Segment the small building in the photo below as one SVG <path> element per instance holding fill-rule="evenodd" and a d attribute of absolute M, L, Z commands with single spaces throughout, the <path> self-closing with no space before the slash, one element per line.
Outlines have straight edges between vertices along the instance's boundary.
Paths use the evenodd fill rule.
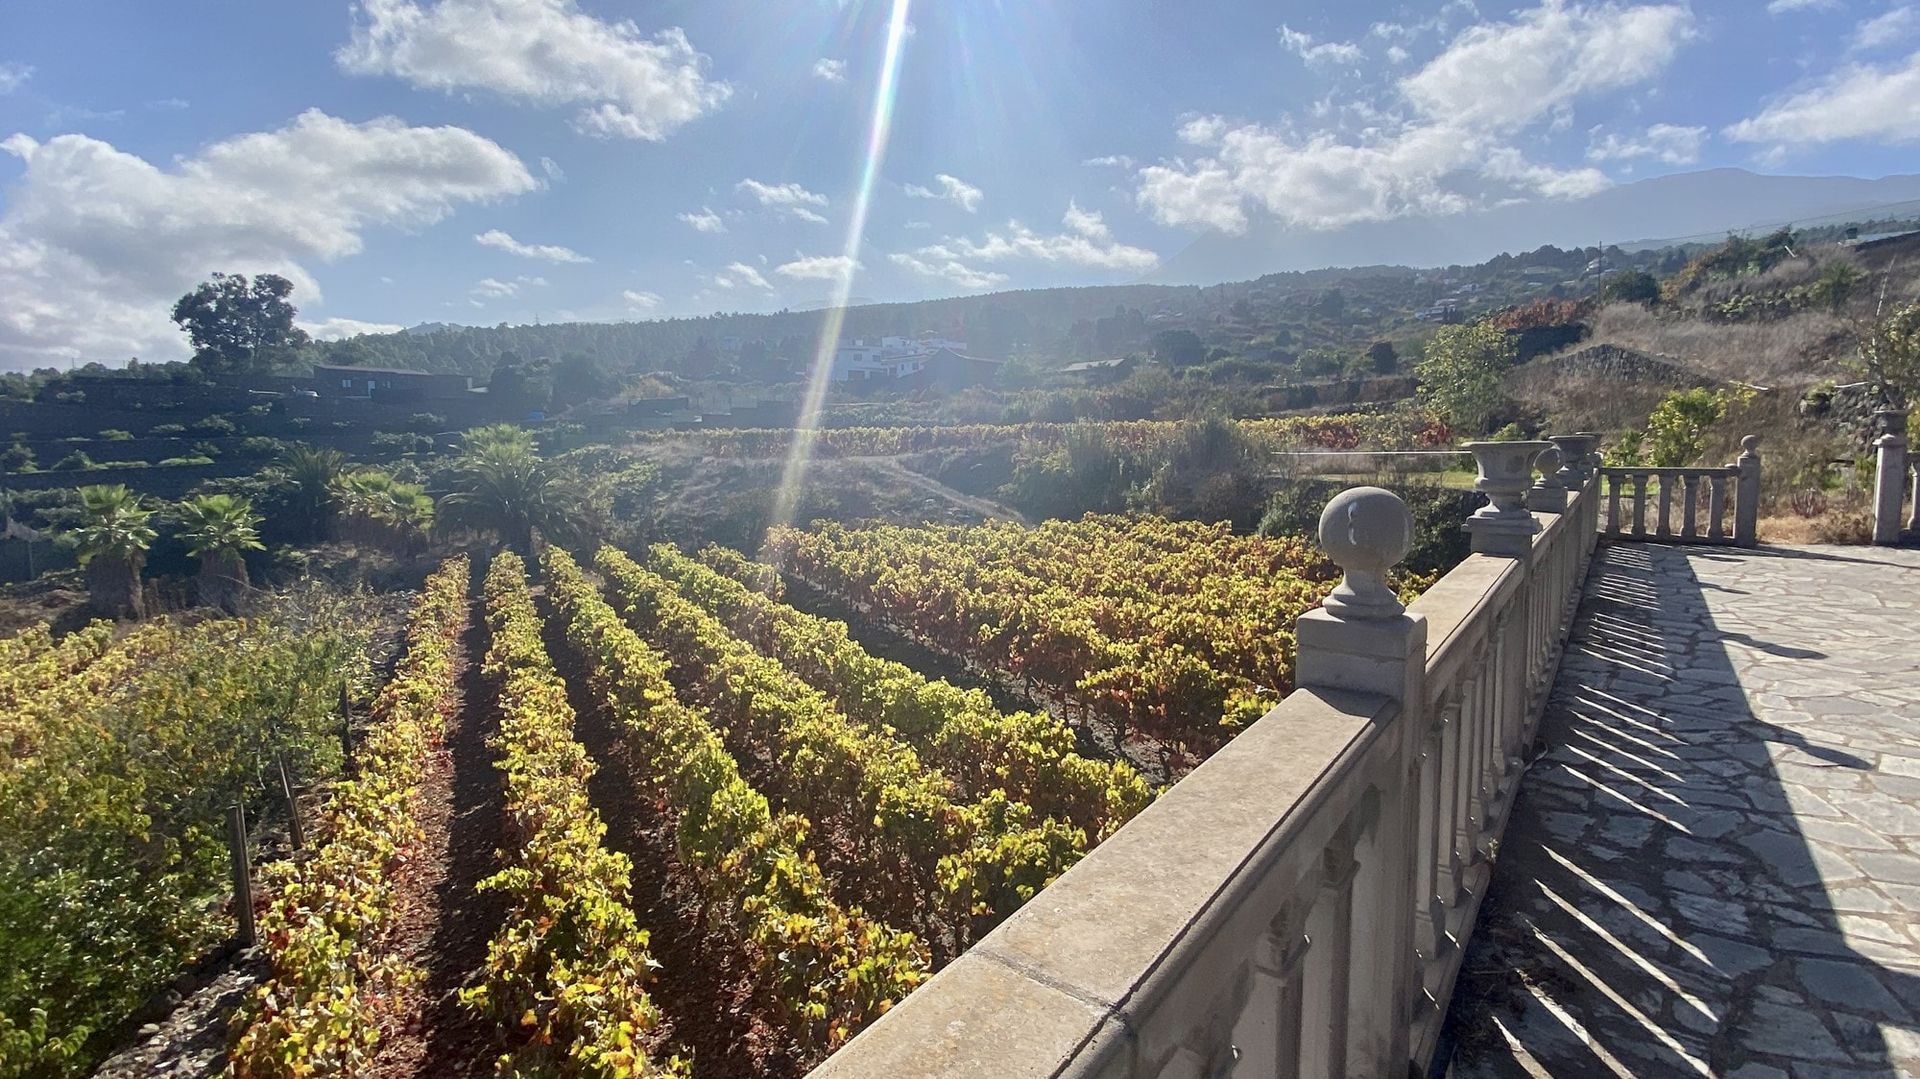
<path fill-rule="evenodd" d="M 1134 365 L 1134 358 L 1130 356 L 1079 362 L 1061 368 L 1062 374 L 1093 383 L 1106 383 L 1118 380 L 1130 371 Z"/>
<path fill-rule="evenodd" d="M 414 370 L 343 365 L 316 365 L 314 369 L 315 388 L 321 396 L 340 398 L 362 398 L 390 402 L 412 402 L 467 398 L 474 392 L 471 376 L 434 373 Z"/>
<path fill-rule="evenodd" d="M 925 357 L 916 357 L 916 366 L 912 373 L 899 376 L 896 381 L 902 388 L 948 392 L 992 383 L 998 380 L 1006 361 L 968 355 L 949 349 L 941 349 Z"/>

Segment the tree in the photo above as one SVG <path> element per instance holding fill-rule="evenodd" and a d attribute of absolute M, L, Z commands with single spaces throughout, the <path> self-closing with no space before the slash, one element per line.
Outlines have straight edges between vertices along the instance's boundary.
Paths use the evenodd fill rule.
<path fill-rule="evenodd" d="M 1370 345 L 1366 353 L 1366 357 L 1374 373 L 1382 375 L 1391 374 L 1398 369 L 1400 361 L 1394 345 L 1388 341 L 1377 341 Z"/>
<path fill-rule="evenodd" d="M 509 425 L 497 425 L 468 433 L 469 444 L 455 472 L 454 489 L 442 501 L 446 519 L 453 525 L 494 533 L 508 547 L 525 553 L 530 550 L 532 532 L 537 529 L 559 542 L 574 538 L 581 530 L 585 515 L 583 504 L 560 471 L 534 450 L 529 435 L 518 439 L 506 436 Z M 488 436 L 474 441 L 477 432 L 490 432 Z"/>
<path fill-rule="evenodd" d="M 176 302 L 171 317 L 189 334 L 195 353 L 192 362 L 211 373 L 248 371 L 262 366 L 263 352 L 307 345 L 309 336 L 293 324 L 297 311 L 288 298 L 294 286 L 284 277 L 264 273 L 250 280 L 243 274 L 217 273 Z"/>
<path fill-rule="evenodd" d="M 1155 335 L 1153 345 L 1156 358 L 1162 362 L 1177 366 L 1192 366 L 1204 361 L 1206 354 L 1204 342 L 1196 333 L 1187 329 L 1170 329 L 1160 331 Z"/>
<path fill-rule="evenodd" d="M 144 618 L 145 609 L 141 578 L 147 552 L 158 533 L 148 524 L 153 511 L 141 508 L 138 497 L 123 484 L 85 486 L 76 491 L 80 501 L 78 523 L 66 532 L 65 539 L 77 547 L 79 562 L 87 571 L 90 602 L 98 612 L 109 618 Z"/>
<path fill-rule="evenodd" d="M 180 538 L 186 543 L 189 555 L 201 561 L 196 590 L 201 604 L 236 612 L 251 587 L 244 558 L 247 552 L 264 549 L 257 530 L 262 517 L 253 511 L 249 500 L 229 494 L 209 494 L 182 502 L 176 510 Z"/>
<path fill-rule="evenodd" d="M 287 503 L 292 532 L 306 538 L 321 538 L 337 509 L 336 481 L 346 467 L 347 457 L 336 449 L 300 444 L 287 449 L 279 464 L 282 481 L 289 489 Z"/>
<path fill-rule="evenodd" d="M 1465 325 L 1441 327 L 1427 345 L 1415 372 L 1422 401 L 1442 415 L 1457 432 L 1475 435 L 1486 433 L 1491 417 L 1504 401 L 1502 377 L 1517 352 L 1512 338 L 1486 321 Z"/>
<path fill-rule="evenodd" d="M 1653 304 L 1660 300 L 1660 285 L 1653 275 L 1644 270 L 1623 270 L 1604 279 L 1598 296 L 1603 304 L 1626 303 Z"/>
<path fill-rule="evenodd" d="M 334 488 L 346 534 L 356 541 L 393 543 L 404 549 L 411 549 L 423 539 L 434 521 L 434 502 L 421 486 L 399 480 L 386 471 L 375 468 L 361 468 L 342 475 L 335 481 Z"/>
<path fill-rule="evenodd" d="M 1874 387 L 1884 407 L 1905 412 L 1920 392 L 1920 302 L 1910 303 L 1882 316 L 1858 331 L 1858 357 L 1855 365 Z"/>

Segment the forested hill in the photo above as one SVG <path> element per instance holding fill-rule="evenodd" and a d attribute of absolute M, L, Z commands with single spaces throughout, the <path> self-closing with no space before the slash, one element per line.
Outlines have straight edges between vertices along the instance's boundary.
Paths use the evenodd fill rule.
<path fill-rule="evenodd" d="M 930 330 L 966 341 L 971 352 L 988 357 L 1025 359 L 1043 366 L 1149 350 L 1155 333 L 1190 329 L 1231 356 L 1305 352 L 1358 353 L 1376 340 L 1402 341 L 1423 336 L 1415 315 L 1444 302 L 1465 319 L 1535 300 L 1589 295 L 1605 274 L 1634 268 L 1670 275 L 1708 243 L 1640 249 L 1541 247 L 1530 252 L 1500 255 L 1478 265 L 1423 269 L 1398 266 L 1316 269 L 1210 286 L 1140 284 L 1014 291 L 926 301 L 855 306 L 847 309 L 842 336 L 910 335 Z M 581 354 L 619 370 L 707 376 L 730 364 L 746 378 L 792 370 L 810 357 L 828 315 L 823 309 L 632 322 L 473 327 L 423 327 L 418 331 L 359 337 L 322 346 L 330 361 L 463 373 L 485 378 L 503 361 L 533 361 Z M 1822 243 L 1842 238 L 1844 224 L 1793 232 L 1796 243 Z M 1920 222 L 1889 219 L 1852 223 L 1862 234 L 1915 228 Z"/>
<path fill-rule="evenodd" d="M 1333 339 L 1315 343 L 1331 347 L 1358 344 L 1470 284 L 1475 306 L 1497 305 L 1580 288 L 1580 278 L 1602 250 L 1546 248 L 1520 255 L 1503 255 L 1478 266 L 1428 270 L 1388 266 L 1326 269 L 1268 275 L 1255 280 L 1208 286 L 1123 285 L 1014 291 L 916 302 L 875 304 L 848 308 L 841 334 L 852 337 L 937 331 L 965 340 L 976 355 L 1063 361 L 1108 357 L 1139 346 L 1158 328 L 1206 328 L 1238 319 L 1263 322 L 1332 314 Z M 526 360 L 583 353 L 631 370 L 687 371 L 689 360 L 721 348 L 726 339 L 763 343 L 768 356 L 800 358 L 810 354 L 828 313 L 817 310 L 628 322 L 443 328 L 355 338 L 326 346 L 332 361 L 487 375 L 503 358 Z M 1655 264 L 1664 256 L 1683 261 L 1678 252 L 1647 252 L 1631 256 L 1609 248 L 1605 261 L 1609 268 Z"/>

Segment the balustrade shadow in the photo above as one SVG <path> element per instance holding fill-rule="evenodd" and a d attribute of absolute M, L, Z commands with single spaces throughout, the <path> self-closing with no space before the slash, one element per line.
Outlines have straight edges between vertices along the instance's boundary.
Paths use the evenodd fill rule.
<path fill-rule="evenodd" d="M 1876 774 L 1874 757 L 1890 748 L 1920 745 L 1920 713 L 1905 705 L 1877 705 L 1860 661 L 1832 660 L 1833 619 L 1885 617 L 1882 611 L 1825 610 L 1818 586 L 1799 599 L 1802 619 L 1749 624 L 1776 641 L 1715 625 L 1708 592 L 1739 595 L 1718 605 L 1795 604 L 1791 592 L 1764 577 L 1778 550 L 1727 553 L 1620 543 L 1598 552 L 1526 776 L 1451 1006 L 1449 1026 L 1456 1075 L 1900 1075 L 1920 1065 L 1920 951 L 1907 931 L 1920 922 L 1920 861 L 1891 836 L 1920 834 L 1920 781 Z M 1913 588 L 1920 564 L 1822 557 L 1880 565 L 1888 588 Z M 1693 558 L 1718 575 L 1732 574 L 1738 590 L 1699 580 Z M 1872 738 L 1855 739 L 1851 728 L 1879 708 Z M 1794 568 L 1794 582 L 1824 571 Z M 1902 757 L 1920 767 L 1920 747 Z"/>

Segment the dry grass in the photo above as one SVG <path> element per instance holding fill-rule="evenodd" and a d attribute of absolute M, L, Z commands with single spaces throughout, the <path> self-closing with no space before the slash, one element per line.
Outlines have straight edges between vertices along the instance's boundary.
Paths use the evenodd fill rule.
<path fill-rule="evenodd" d="M 1850 320 L 1827 312 L 1803 312 L 1778 321 L 1746 323 L 1709 323 L 1691 317 L 1663 315 L 1634 304 L 1615 304 L 1602 309 L 1594 319 L 1592 336 L 1579 347 L 1614 344 L 1672 358 L 1716 378 L 1769 386 L 1805 386 L 1827 378 L 1846 380 L 1850 375 L 1844 363 L 1852 337 Z"/>
<path fill-rule="evenodd" d="M 1598 431 L 1610 436 L 1624 428 L 1640 428 L 1671 387 L 1655 382 L 1628 382 L 1609 376 L 1562 370 L 1554 371 L 1538 363 L 1517 370 L 1509 380 L 1508 388 L 1513 397 L 1543 418 L 1546 431 Z"/>

